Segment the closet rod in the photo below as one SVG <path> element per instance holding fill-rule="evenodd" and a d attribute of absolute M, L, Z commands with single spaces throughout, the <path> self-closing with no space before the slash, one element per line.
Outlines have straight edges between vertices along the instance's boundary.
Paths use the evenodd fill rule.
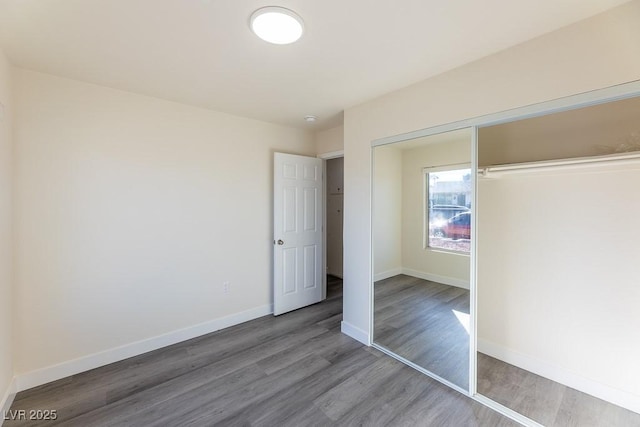
<path fill-rule="evenodd" d="M 623 161 L 637 161 L 640 157 L 640 152 L 635 152 L 631 153 L 625 153 L 609 155 L 577 158 L 523 163 L 515 164 L 509 164 L 483 167 L 478 170 L 479 174 L 485 176 L 491 173 L 498 172 L 513 172 L 533 170 L 539 170 L 541 171 L 561 167 L 565 167 L 589 165 L 600 165 L 617 164 Z"/>

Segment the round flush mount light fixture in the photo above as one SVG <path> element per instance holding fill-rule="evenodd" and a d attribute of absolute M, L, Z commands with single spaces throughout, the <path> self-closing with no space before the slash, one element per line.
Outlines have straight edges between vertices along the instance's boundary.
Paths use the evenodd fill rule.
<path fill-rule="evenodd" d="M 304 25 L 302 19 L 294 12 L 285 8 L 274 6 L 259 8 L 251 15 L 250 22 L 250 28 L 258 37 L 270 43 L 283 45 L 292 43 L 296 41 L 302 36 L 304 29 Z"/>
<path fill-rule="evenodd" d="M 312 115 L 308 115 L 304 117 L 304 120 L 309 123 L 312 123 L 316 121 L 317 119 L 317 117 Z"/>

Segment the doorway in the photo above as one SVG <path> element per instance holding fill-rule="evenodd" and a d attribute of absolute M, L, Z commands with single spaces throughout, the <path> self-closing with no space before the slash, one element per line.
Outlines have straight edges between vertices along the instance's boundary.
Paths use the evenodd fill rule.
<path fill-rule="evenodd" d="M 344 157 L 337 157 L 335 158 L 327 159 L 325 163 L 326 179 L 325 191 L 326 245 L 326 266 L 327 284 L 331 283 L 333 278 L 343 279 L 343 235 L 344 201 Z"/>

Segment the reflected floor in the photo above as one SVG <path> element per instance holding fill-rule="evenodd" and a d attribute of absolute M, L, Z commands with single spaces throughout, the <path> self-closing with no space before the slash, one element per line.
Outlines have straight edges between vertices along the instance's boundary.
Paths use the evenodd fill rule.
<path fill-rule="evenodd" d="M 445 379 L 463 388 L 468 390 L 469 348 L 468 324 L 469 306 L 469 290 L 403 275 L 398 275 L 375 283 L 374 323 L 374 341 L 380 345 Z"/>
<path fill-rule="evenodd" d="M 617 427 L 640 426 L 640 415 L 527 371 L 478 352 L 478 393 L 483 395 L 532 419 L 546 426 L 598 426 Z"/>

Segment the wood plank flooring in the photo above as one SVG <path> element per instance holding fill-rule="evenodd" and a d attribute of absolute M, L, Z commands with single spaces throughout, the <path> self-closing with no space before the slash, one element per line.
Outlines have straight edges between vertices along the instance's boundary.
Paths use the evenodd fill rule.
<path fill-rule="evenodd" d="M 268 316 L 185 342 L 44 385 L 18 394 L 10 410 L 54 409 L 59 412 L 57 421 L 5 421 L 5 426 L 210 426 L 357 426 L 515 426 L 512 421 L 387 356 L 340 333 L 342 302 L 342 282 L 335 278 L 329 281 L 328 299 L 321 303 L 277 317 Z"/>
<path fill-rule="evenodd" d="M 386 348 L 464 389 L 468 389 L 469 369 L 469 335 L 455 313 L 469 315 L 469 290 L 403 275 L 398 275 L 375 283 L 374 310 L 374 341 Z"/>
<path fill-rule="evenodd" d="M 640 426 L 640 415 L 558 383 L 519 368 L 478 352 L 478 393 L 506 406 L 546 426 L 577 426 L 636 427 Z"/>
<path fill-rule="evenodd" d="M 374 317 L 375 323 L 374 341 L 408 359 L 457 384 L 468 384 L 464 381 L 468 376 L 468 339 L 457 318 L 451 315 L 453 310 L 469 314 L 468 291 L 403 275 L 399 275 L 375 283 Z M 640 427 L 640 415 L 478 352 L 478 393 L 518 412 L 546 426 L 567 426 Z"/>

